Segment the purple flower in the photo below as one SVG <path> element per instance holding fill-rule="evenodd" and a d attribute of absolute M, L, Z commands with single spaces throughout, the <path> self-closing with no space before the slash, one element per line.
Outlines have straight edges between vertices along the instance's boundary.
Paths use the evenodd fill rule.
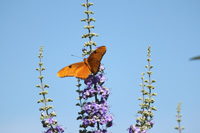
<path fill-rule="evenodd" d="M 96 93 L 96 90 L 95 90 L 91 88 L 90 91 L 90 92 L 93 97 L 94 93 Z"/>
<path fill-rule="evenodd" d="M 139 127 L 135 127 L 134 132 L 135 133 L 140 133 L 141 129 Z"/>
<path fill-rule="evenodd" d="M 45 133 L 54 133 L 50 127 Z"/>
<path fill-rule="evenodd" d="M 84 80 L 84 82 L 87 86 L 88 88 L 92 88 L 91 87 L 93 83 L 93 75 L 89 75 L 87 79 Z"/>
<path fill-rule="evenodd" d="M 130 128 L 126 129 L 129 130 L 129 133 L 134 133 L 133 125 L 131 125 Z"/>
<path fill-rule="evenodd" d="M 56 126 L 56 128 L 55 128 L 58 132 L 59 133 L 63 133 L 64 131 L 60 126 Z"/>
<path fill-rule="evenodd" d="M 144 130 L 140 133 L 148 133 L 148 131 L 146 130 Z"/>
<path fill-rule="evenodd" d="M 96 84 L 100 82 L 100 78 L 102 78 L 98 75 L 96 75 L 93 79 L 93 84 Z"/>
<path fill-rule="evenodd" d="M 90 122 L 87 116 L 83 119 L 83 124 L 85 125 L 89 125 L 90 123 Z"/>
<path fill-rule="evenodd" d="M 153 125 L 156 123 L 152 121 L 152 119 L 148 120 L 147 123 L 149 123 L 153 128 Z"/>
<path fill-rule="evenodd" d="M 106 121 L 107 121 L 106 127 L 111 127 L 112 125 L 112 123 L 113 119 L 111 115 L 107 115 L 106 117 Z"/>
<path fill-rule="evenodd" d="M 101 63 L 99 70 L 102 72 L 106 69 L 105 68 Z"/>
<path fill-rule="evenodd" d="M 129 129 L 128 127 L 129 133 L 141 133 L 141 129 L 140 128 L 133 125 L 131 125 Z"/>
<path fill-rule="evenodd" d="M 100 129 L 96 131 L 91 132 L 94 133 L 107 133 L 107 130 L 103 129 L 103 130 Z"/>
<path fill-rule="evenodd" d="M 52 124 L 53 119 L 50 117 L 46 122 L 50 124 Z"/>
<path fill-rule="evenodd" d="M 102 74 L 98 75 L 100 76 L 100 79 L 101 85 L 104 83 L 106 79 L 104 75 Z"/>

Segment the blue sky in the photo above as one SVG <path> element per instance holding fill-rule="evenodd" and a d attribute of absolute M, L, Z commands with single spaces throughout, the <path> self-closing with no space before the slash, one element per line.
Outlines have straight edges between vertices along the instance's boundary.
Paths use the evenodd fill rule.
<path fill-rule="evenodd" d="M 200 91 L 199 80 L 200 78 L 199 61 L 189 61 L 190 58 L 200 54 L 200 1 L 196 0 L 169 0 L 165 1 L 155 0 L 126 0 L 120 1 L 108 0 L 93 0 L 94 6 L 90 8 L 95 13 L 92 17 L 96 18 L 95 28 L 92 32 L 98 33 L 100 37 L 92 39 L 98 46 L 105 45 L 108 49 L 102 61 L 106 68 L 106 86 L 111 88 L 111 94 L 108 101 L 111 106 L 111 112 L 115 115 L 114 126 L 108 130 L 117 133 L 125 133 L 130 124 L 135 124 L 135 115 L 139 107 L 140 102 L 136 99 L 141 96 L 139 82 L 140 84 L 141 72 L 146 72 L 145 66 L 147 63 L 146 59 L 147 49 L 150 44 L 152 48 L 153 79 L 157 81 L 155 91 L 158 95 L 155 99 L 155 105 L 159 111 L 154 113 L 154 119 L 156 123 L 150 133 L 175 133 L 174 128 L 177 124 L 175 115 L 178 102 L 182 100 L 182 125 L 187 128 L 182 132 L 188 133 L 200 131 L 199 123 L 200 111 L 199 97 Z M 74 1 L 63 0 L 0 0 L 0 57 L 1 63 L 0 67 L 1 71 L 0 80 L 1 80 L 0 89 L 1 112 L 0 132 L 5 133 L 40 133 L 44 130 L 41 125 L 39 120 L 40 114 L 39 110 L 40 104 L 36 103 L 41 97 L 37 94 L 41 91 L 34 86 L 40 83 L 38 78 L 39 74 L 35 69 L 38 65 L 39 59 L 37 58 L 40 46 L 43 45 L 44 49 L 44 54 L 43 63 L 46 68 L 44 82 L 50 85 L 48 98 L 49 96 L 54 100 L 53 105 L 58 116 L 57 119 L 66 128 L 66 133 L 77 133 L 80 122 L 76 121 L 77 113 L 80 109 L 75 106 L 78 96 L 76 92 L 76 78 L 65 78 L 61 79 L 56 76 L 57 72 L 63 67 L 82 60 L 71 56 L 71 54 L 81 56 L 83 45 L 88 40 L 80 38 L 83 34 L 88 32 L 82 28 L 86 24 L 79 20 L 87 16 L 82 12 L 86 9 L 80 6 L 85 0 L 72 0 Z"/>

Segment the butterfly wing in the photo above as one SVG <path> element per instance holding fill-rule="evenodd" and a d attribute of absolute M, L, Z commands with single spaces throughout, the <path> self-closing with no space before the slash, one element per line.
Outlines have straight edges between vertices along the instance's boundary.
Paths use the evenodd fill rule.
<path fill-rule="evenodd" d="M 90 66 L 91 70 L 91 72 L 95 75 L 96 75 L 100 66 L 100 62 L 102 58 L 106 51 L 106 46 L 102 46 L 98 48 L 92 53 L 91 54 L 88 58 L 88 60 L 87 60 Z"/>
<path fill-rule="evenodd" d="M 60 70 L 57 74 L 57 76 L 62 78 L 65 77 L 69 77 L 74 76 L 78 78 L 85 79 L 87 78 L 90 73 L 91 75 L 91 72 L 87 66 L 86 66 L 84 62 L 77 62 L 79 63 L 75 63 L 65 67 Z"/>
<path fill-rule="evenodd" d="M 81 79 L 85 79 L 92 73 L 89 69 L 85 64 L 83 61 L 84 65 L 85 66 L 79 67 L 76 71 L 76 75 L 74 76 Z"/>

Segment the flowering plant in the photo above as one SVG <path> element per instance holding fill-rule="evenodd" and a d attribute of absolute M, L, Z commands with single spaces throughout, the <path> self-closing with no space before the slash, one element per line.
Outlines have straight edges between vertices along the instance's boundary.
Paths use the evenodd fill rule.
<path fill-rule="evenodd" d="M 155 123 L 153 120 L 153 111 L 155 111 L 157 110 L 155 106 L 151 106 L 151 104 L 153 104 L 155 100 L 151 97 L 158 95 L 156 93 L 152 93 L 152 90 L 156 88 L 152 85 L 152 84 L 156 82 L 154 79 L 151 79 L 151 75 L 153 74 L 151 70 L 153 67 L 154 66 L 150 65 L 151 59 L 150 60 L 151 54 L 151 48 L 149 45 L 148 51 L 148 55 L 147 53 L 148 59 L 147 57 L 148 65 L 144 66 L 148 69 L 147 74 L 148 74 L 148 78 L 146 81 L 144 78 L 145 73 L 142 73 L 142 83 L 139 85 L 143 88 L 142 89 L 141 91 L 143 96 L 138 98 L 138 100 L 142 101 L 141 105 L 140 103 L 141 110 L 138 110 L 138 114 L 137 116 L 136 123 L 135 125 L 131 125 L 129 129 L 128 127 L 129 133 L 147 133 L 149 129 L 151 129 Z"/>
<path fill-rule="evenodd" d="M 65 130 L 58 125 L 58 121 L 55 119 L 53 118 L 57 116 L 54 110 L 49 113 L 49 110 L 54 108 L 53 107 L 52 105 L 47 105 L 48 102 L 52 102 L 54 101 L 50 98 L 46 98 L 46 94 L 48 94 L 48 91 L 44 90 L 45 88 L 49 88 L 49 85 L 48 84 L 44 84 L 43 86 L 43 80 L 44 76 L 42 75 L 42 71 L 46 70 L 45 69 L 43 66 L 42 68 L 43 64 L 41 61 L 43 57 L 42 53 L 43 51 L 43 47 L 41 46 L 39 55 L 38 56 L 40 59 L 39 66 L 40 67 L 35 69 L 38 71 L 39 71 L 40 75 L 38 78 L 39 78 L 41 83 L 40 85 L 36 85 L 36 87 L 42 89 L 42 91 L 38 94 L 43 96 L 43 98 L 39 100 L 38 99 L 38 103 L 44 103 L 44 106 L 39 109 L 39 110 L 44 112 L 41 113 L 41 117 L 40 117 L 42 125 L 47 131 L 44 132 L 47 133 L 63 133 L 64 131 Z"/>

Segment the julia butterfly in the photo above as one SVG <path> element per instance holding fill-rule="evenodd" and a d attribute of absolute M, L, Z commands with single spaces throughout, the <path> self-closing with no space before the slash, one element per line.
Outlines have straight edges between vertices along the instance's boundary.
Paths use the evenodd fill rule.
<path fill-rule="evenodd" d="M 106 46 L 101 46 L 91 53 L 91 54 L 87 59 L 85 58 L 84 57 L 84 61 L 82 62 L 75 63 L 65 67 L 60 70 L 57 74 L 57 76 L 62 78 L 64 77 L 68 77 L 75 76 L 76 78 L 85 79 L 92 73 L 95 75 L 96 75 L 98 71 L 100 66 L 100 62 L 102 58 L 106 51 Z"/>

